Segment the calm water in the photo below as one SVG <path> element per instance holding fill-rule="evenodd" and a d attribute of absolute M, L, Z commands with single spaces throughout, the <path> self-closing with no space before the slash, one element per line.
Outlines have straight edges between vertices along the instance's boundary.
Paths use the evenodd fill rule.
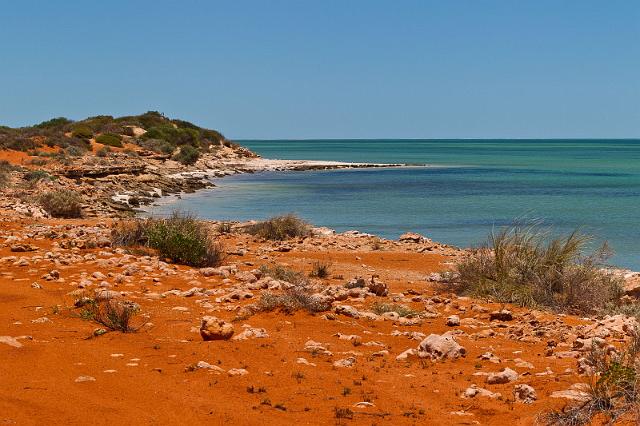
<path fill-rule="evenodd" d="M 244 145 L 268 158 L 333 160 L 346 161 L 427 164 L 431 167 L 392 169 L 268 173 L 234 176 L 217 181 L 218 188 L 190 195 L 154 208 L 154 213 L 163 214 L 177 208 L 194 212 L 202 217 L 218 219 L 259 219 L 286 212 L 294 212 L 317 225 L 324 225 L 341 231 L 355 229 L 393 239 L 408 230 L 422 233 L 436 240 L 462 246 L 475 245 L 484 240 L 493 227 L 508 224 L 521 217 L 544 220 L 559 232 L 566 232 L 577 227 L 608 241 L 617 253 L 611 262 L 640 271 L 640 140 L 344 140 L 306 140 L 302 141 L 241 141 Z"/>

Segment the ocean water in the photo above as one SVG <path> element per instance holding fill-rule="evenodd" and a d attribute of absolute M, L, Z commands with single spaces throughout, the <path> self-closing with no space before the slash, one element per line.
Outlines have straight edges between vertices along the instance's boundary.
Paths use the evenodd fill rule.
<path fill-rule="evenodd" d="M 253 140 L 239 142 L 267 158 L 352 161 L 361 162 L 408 163 L 427 167 L 299 172 L 270 172 L 234 176 L 216 180 L 217 188 L 183 196 L 177 200 L 164 201 L 152 210 L 152 214 L 165 214 L 174 209 L 186 210 L 210 219 L 261 219 L 277 214 L 293 212 L 317 225 L 327 226 L 340 231 L 355 229 L 394 239 L 407 230 L 422 233 L 435 240 L 460 246 L 479 245 L 494 228 L 511 224 L 515 220 L 541 220 L 559 233 L 566 233 L 578 228 L 608 242 L 616 253 L 610 263 L 640 271 L 640 140 L 293 140 L 261 141 Z"/>

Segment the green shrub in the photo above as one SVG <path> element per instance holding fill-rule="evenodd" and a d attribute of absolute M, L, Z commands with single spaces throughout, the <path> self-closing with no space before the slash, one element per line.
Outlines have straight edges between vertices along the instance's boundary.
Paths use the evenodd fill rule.
<path fill-rule="evenodd" d="M 163 124 L 161 125 L 152 127 L 146 130 L 148 131 L 141 137 L 144 139 L 160 139 L 165 140 L 175 145 L 190 145 L 195 147 L 199 147 L 200 134 L 197 130 L 189 128 L 177 128 L 170 124 Z"/>
<path fill-rule="evenodd" d="M 169 218 L 140 220 L 118 224 L 112 231 L 112 241 L 114 245 L 134 246 L 139 245 L 144 245 L 157 250 L 160 257 L 169 259 L 173 262 L 197 267 L 216 266 L 223 262 L 224 254 L 221 245 L 217 243 L 206 223 L 198 220 L 190 215 L 174 212 Z"/>
<path fill-rule="evenodd" d="M 110 147 L 109 146 L 105 146 L 101 148 L 96 152 L 96 156 L 101 157 L 107 157 L 112 151 Z"/>
<path fill-rule="evenodd" d="M 73 128 L 72 132 L 72 136 L 75 137 L 82 139 L 91 139 L 93 136 L 93 130 L 89 127 L 85 125 L 78 125 Z"/>
<path fill-rule="evenodd" d="M 34 149 L 39 145 L 30 138 L 24 137 L 17 137 L 7 141 L 5 144 L 5 148 L 10 150 L 21 151 L 26 152 L 26 151 Z"/>
<path fill-rule="evenodd" d="M 81 217 L 81 198 L 77 193 L 69 190 L 59 190 L 45 193 L 39 197 L 39 202 L 43 209 L 53 217 L 60 218 L 76 218 Z"/>
<path fill-rule="evenodd" d="M 117 147 L 122 147 L 121 136 L 116 134 L 109 133 L 105 133 L 96 137 L 95 141 L 98 143 L 108 146 Z"/>
<path fill-rule="evenodd" d="M 184 145 L 180 147 L 180 151 L 175 155 L 174 155 L 173 159 L 185 165 L 191 165 L 195 163 L 199 159 L 200 155 L 199 151 L 195 148 L 189 145 Z"/>
<path fill-rule="evenodd" d="M 137 141 L 139 145 L 144 148 L 158 153 L 168 154 L 172 154 L 175 150 L 176 146 L 164 140 L 160 139 L 141 139 Z"/>
<path fill-rule="evenodd" d="M 33 170 L 26 173 L 25 172 L 24 178 L 26 181 L 33 182 L 37 182 L 41 180 L 51 180 L 52 176 L 47 172 L 43 170 Z"/>
<path fill-rule="evenodd" d="M 397 313 L 401 317 L 413 317 L 419 314 L 418 312 L 404 305 L 397 304 L 383 303 L 374 303 L 372 306 L 372 311 L 378 315 L 389 312 L 393 312 Z"/>
<path fill-rule="evenodd" d="M 97 115 L 99 116 L 88 117 L 77 124 L 88 127 L 94 132 L 104 132 L 104 128 L 114 122 L 114 117 L 107 115 Z"/>
<path fill-rule="evenodd" d="M 599 250 L 588 255 L 583 254 L 591 238 L 576 232 L 564 237 L 550 238 L 549 232 L 534 224 L 527 226 L 514 226 L 492 234 L 487 245 L 475 250 L 465 259 L 457 264 L 458 280 L 454 287 L 461 293 L 490 298 L 499 302 L 515 303 L 525 306 L 541 306 L 584 313 L 597 311 L 621 296 L 621 281 L 612 274 L 604 270 L 604 262 L 610 253 L 605 245 Z"/>
<path fill-rule="evenodd" d="M 58 118 L 53 118 L 49 120 L 44 121 L 34 126 L 34 127 L 42 129 L 49 128 L 60 128 L 72 123 L 72 121 L 64 117 L 56 117 Z"/>
<path fill-rule="evenodd" d="M 284 240 L 295 237 L 303 237 L 311 235 L 311 226 L 291 213 L 287 215 L 274 217 L 251 226 L 247 230 L 250 234 L 271 240 Z"/>

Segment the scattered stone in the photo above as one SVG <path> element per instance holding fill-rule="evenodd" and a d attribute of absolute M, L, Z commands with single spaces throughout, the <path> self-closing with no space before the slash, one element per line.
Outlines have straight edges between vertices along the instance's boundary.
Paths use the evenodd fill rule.
<path fill-rule="evenodd" d="M 446 325 L 452 327 L 461 325 L 460 324 L 460 320 L 459 316 L 455 315 L 452 315 L 448 317 L 446 321 Z"/>
<path fill-rule="evenodd" d="M 227 372 L 229 376 L 242 376 L 247 375 L 250 373 L 245 369 L 237 369 L 233 368 L 235 369 L 231 369 Z"/>
<path fill-rule="evenodd" d="M 219 340 L 227 340 L 231 338 L 234 333 L 234 329 L 232 324 L 213 316 L 206 316 L 202 318 L 200 330 L 200 333 L 204 341 Z"/>
<path fill-rule="evenodd" d="M 19 348 L 23 346 L 16 338 L 9 336 L 0 336 L 0 343 L 6 344 L 10 346 L 12 346 L 16 348 Z"/>
<path fill-rule="evenodd" d="M 511 311 L 504 309 L 503 310 L 491 312 L 490 315 L 490 321 L 509 321 L 513 320 L 513 315 Z"/>
<path fill-rule="evenodd" d="M 537 399 L 537 395 L 534 388 L 526 384 L 519 384 L 514 387 L 514 396 L 516 401 L 526 404 L 531 404 Z"/>
<path fill-rule="evenodd" d="M 487 377 L 486 382 L 489 384 L 503 384 L 507 383 L 512 382 L 518 379 L 518 373 L 508 367 L 497 373 L 490 373 Z"/>
<path fill-rule="evenodd" d="M 449 359 L 457 359 L 466 356 L 466 349 L 456 342 L 452 335 L 446 333 L 442 335 L 431 334 L 418 345 L 418 356 L 422 358 L 431 358 L 432 360 Z"/>
<path fill-rule="evenodd" d="M 76 384 L 77 383 L 88 382 L 92 382 L 96 381 L 95 377 L 83 375 L 79 376 L 75 379 Z"/>

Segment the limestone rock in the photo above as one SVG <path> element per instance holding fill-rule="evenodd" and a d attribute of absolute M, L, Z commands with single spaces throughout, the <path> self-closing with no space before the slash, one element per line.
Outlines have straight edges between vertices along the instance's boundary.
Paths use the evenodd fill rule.
<path fill-rule="evenodd" d="M 446 333 L 442 335 L 431 334 L 423 340 L 418 347 L 418 356 L 422 358 L 431 358 L 432 360 L 449 359 L 455 359 L 466 356 L 466 349 L 456 342 L 452 335 Z"/>
<path fill-rule="evenodd" d="M 204 341 L 219 340 L 227 340 L 231 338 L 234 333 L 234 329 L 232 324 L 213 316 L 206 316 L 202 318 L 200 333 Z"/>

